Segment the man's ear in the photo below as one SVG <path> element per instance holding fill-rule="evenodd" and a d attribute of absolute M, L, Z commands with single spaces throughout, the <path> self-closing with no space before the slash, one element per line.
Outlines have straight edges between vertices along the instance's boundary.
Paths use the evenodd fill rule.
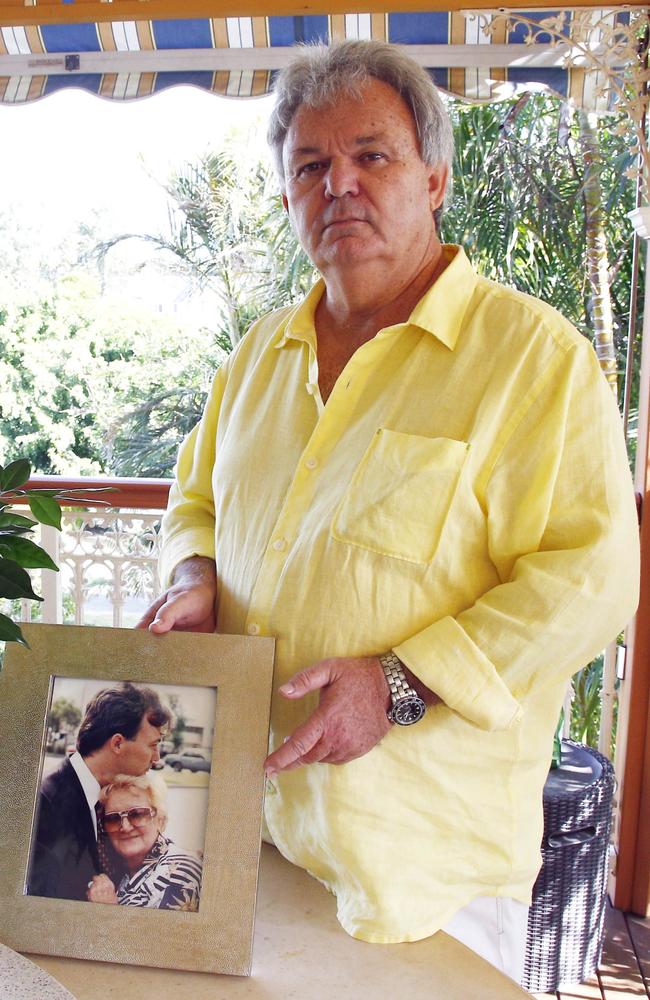
<path fill-rule="evenodd" d="M 125 741 L 124 735 L 117 733 L 112 735 L 109 741 L 109 749 L 113 752 L 117 754 L 121 752 L 123 744 Z"/>
<path fill-rule="evenodd" d="M 447 164 L 440 164 L 430 168 L 428 180 L 430 205 L 432 213 L 443 204 L 449 174 L 449 170 Z"/>

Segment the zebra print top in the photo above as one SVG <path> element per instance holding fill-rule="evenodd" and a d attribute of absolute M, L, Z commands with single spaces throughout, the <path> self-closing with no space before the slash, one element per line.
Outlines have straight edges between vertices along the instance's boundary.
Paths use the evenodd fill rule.
<path fill-rule="evenodd" d="M 122 905 L 181 910 L 194 912 L 198 911 L 202 873 L 202 864 L 198 856 L 179 848 L 169 839 L 160 834 L 138 870 L 133 874 L 124 876 L 117 889 L 118 903 Z"/>

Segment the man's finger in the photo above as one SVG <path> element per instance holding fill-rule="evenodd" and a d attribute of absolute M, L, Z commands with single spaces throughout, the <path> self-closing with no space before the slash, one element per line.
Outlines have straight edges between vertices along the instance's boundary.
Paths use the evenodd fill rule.
<path fill-rule="evenodd" d="M 299 672 L 278 688 L 283 696 L 290 698 L 299 698 L 312 691 L 318 690 L 330 684 L 334 679 L 333 661 L 323 660 Z"/>
<path fill-rule="evenodd" d="M 166 602 L 161 605 L 153 619 L 149 625 L 149 631 L 158 634 L 163 634 L 172 630 L 181 617 L 178 612 L 176 602 L 168 603 Z"/>
<path fill-rule="evenodd" d="M 317 751 L 316 757 L 312 755 L 323 734 L 323 723 L 319 716 L 314 714 L 290 736 L 280 747 L 267 757 L 264 765 L 267 776 L 271 777 L 277 773 L 286 770 L 308 763 L 312 763 L 320 758 Z M 327 748 L 322 747 L 322 756 L 328 752 Z"/>
<path fill-rule="evenodd" d="M 148 626 L 150 632 L 158 634 L 164 634 L 174 629 L 181 630 L 185 627 L 188 630 L 192 630 L 193 626 L 200 623 L 189 620 L 188 607 L 191 611 L 192 606 L 191 595 L 186 593 L 175 595 L 168 592 L 150 609 L 155 611 Z"/>
<path fill-rule="evenodd" d="M 137 629 L 147 629 L 154 620 L 159 609 L 164 603 L 166 599 L 166 595 L 163 595 L 148 607 L 144 614 L 136 624 L 134 627 Z"/>

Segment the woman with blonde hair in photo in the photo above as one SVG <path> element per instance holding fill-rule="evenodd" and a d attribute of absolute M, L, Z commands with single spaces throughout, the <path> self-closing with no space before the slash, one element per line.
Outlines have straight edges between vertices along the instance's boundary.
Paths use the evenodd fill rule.
<path fill-rule="evenodd" d="M 201 885 L 202 863 L 197 855 L 176 846 L 164 833 L 167 821 L 167 792 L 165 783 L 161 776 L 150 771 L 141 777 L 121 775 L 101 790 L 99 799 L 101 836 L 106 838 L 118 860 L 125 870 L 123 877 L 116 884 L 105 874 L 96 875 L 88 885 L 88 901 L 111 904 L 192 911 L 198 910 Z"/>

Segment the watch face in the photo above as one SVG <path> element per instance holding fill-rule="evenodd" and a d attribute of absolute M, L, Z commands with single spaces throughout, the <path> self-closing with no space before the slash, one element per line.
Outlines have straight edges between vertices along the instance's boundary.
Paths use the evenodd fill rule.
<path fill-rule="evenodd" d="M 399 725 L 410 725 L 419 721 L 424 715 L 426 706 L 422 700 L 416 696 L 409 696 L 399 700 L 393 707 L 392 712 L 392 717 L 394 722 Z"/>

